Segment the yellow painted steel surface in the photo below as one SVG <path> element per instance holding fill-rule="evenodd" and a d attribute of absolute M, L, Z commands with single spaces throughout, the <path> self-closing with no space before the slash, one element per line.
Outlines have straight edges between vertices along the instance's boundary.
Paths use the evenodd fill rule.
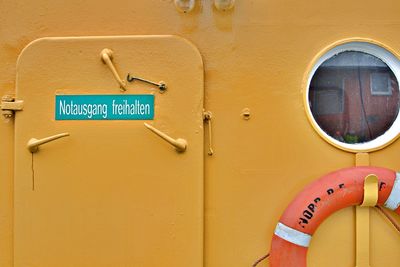
<path fill-rule="evenodd" d="M 18 114 L 15 119 L 14 230 L 14 266 L 197 266 L 202 266 L 203 242 L 203 134 L 202 126 L 203 88 L 203 63 L 196 48 L 181 38 L 165 36 L 139 37 L 85 38 L 48 38 L 33 42 L 20 55 L 17 65 L 17 98 L 25 99 L 24 111 Z M 170 88 L 163 95 L 151 87 L 138 82 L 127 87 L 129 93 L 142 94 L 153 94 L 155 98 L 155 118 L 151 123 L 171 135 L 186 137 L 188 148 L 184 153 L 178 153 L 168 144 L 152 134 L 145 128 L 142 121 L 54 121 L 55 95 L 100 94 L 122 94 L 111 75 L 100 59 L 99 52 L 105 47 L 112 47 L 115 53 L 114 62 L 122 73 L 133 69 L 138 74 L 149 77 L 165 77 Z M 51 135 L 60 132 L 68 132 L 70 136 L 39 148 L 38 152 L 31 154 L 26 147 L 27 139 Z"/>
<path fill-rule="evenodd" d="M 138 1 L 32 1 L 22 0 L 1 2 L 0 31 L 0 91 L 2 95 L 15 92 L 26 101 L 25 110 L 17 113 L 16 122 L 0 123 L 0 266 L 30 266 L 43 266 L 79 266 L 72 261 L 79 258 L 87 266 L 94 262 L 96 266 L 164 266 L 202 266 L 250 266 L 255 260 L 268 252 L 274 228 L 284 208 L 304 186 L 327 172 L 354 165 L 354 154 L 342 151 L 325 142 L 312 128 L 304 111 L 302 89 L 307 72 L 316 55 L 338 40 L 357 37 L 371 39 L 383 44 L 396 53 L 400 54 L 400 3 L 395 1 L 295 1 L 291 0 L 255 1 L 237 1 L 233 10 L 224 12 L 216 10 L 210 1 L 197 1 L 195 11 L 185 14 L 177 11 L 173 1 L 158 0 Z M 207 156 L 207 147 L 193 150 L 192 142 L 202 147 L 201 99 L 190 90 L 200 94 L 202 70 L 199 57 L 186 50 L 189 44 L 177 38 L 154 40 L 149 51 L 134 41 L 132 45 L 116 37 L 111 43 L 123 51 L 114 61 L 118 70 L 137 72 L 143 67 L 141 75 L 183 85 L 177 92 L 171 89 L 165 94 L 173 97 L 166 110 L 159 104 L 160 118 L 154 124 L 175 137 L 186 137 L 189 143 L 188 154 L 177 154 L 165 143 L 135 122 L 128 127 L 123 123 L 112 122 L 98 130 L 93 122 L 80 122 L 69 126 L 50 121 L 52 109 L 48 105 L 56 90 L 92 90 L 103 93 L 119 93 L 118 85 L 105 65 L 100 62 L 99 53 L 107 44 L 99 39 L 90 44 L 76 40 L 55 39 L 34 44 L 22 54 L 17 70 L 17 58 L 28 44 L 38 38 L 51 36 L 172 35 L 182 36 L 191 42 L 200 52 L 204 65 L 205 108 L 213 113 L 213 157 Z M 355 266 L 355 209 L 345 209 L 332 216 L 322 225 L 313 238 L 308 257 L 310 267 Z M 195 209 L 191 214 L 200 216 L 202 181 L 204 177 L 204 255 L 198 256 L 203 246 L 198 225 L 203 219 L 198 217 L 180 229 L 143 217 L 133 222 L 132 206 L 127 202 L 145 200 L 143 205 L 172 220 L 181 218 L 162 207 L 168 207 L 167 190 L 179 189 L 190 198 L 197 199 L 181 204 Z M 396 232 L 379 213 L 372 210 L 370 214 L 371 266 L 397 267 L 400 262 L 400 239 Z M 68 130 L 71 136 L 51 144 L 33 156 L 37 189 L 31 190 L 30 154 L 25 146 L 30 137 L 42 137 Z M 399 140 L 387 147 L 370 154 L 370 164 L 400 170 Z M 158 233 L 138 232 L 139 239 L 128 239 L 129 224 L 159 224 Z M 141 183 L 144 191 L 139 191 L 126 168 L 134 168 L 132 158 L 141 159 L 139 177 L 154 173 Z M 148 86 L 135 84 L 131 90 L 143 93 L 153 92 L 159 100 L 165 96 Z M 122 191 L 113 191 L 110 202 L 96 203 L 102 191 L 105 195 L 116 183 Z M 158 181 L 165 183 L 165 189 L 150 193 L 147 186 Z M 139 48 L 149 56 L 138 60 L 132 52 Z M 197 198 L 184 189 L 197 182 Z M 131 257 L 144 257 L 135 265 L 122 262 Z M 160 174 L 182 178 L 168 184 Z M 245 121 L 241 115 L 244 108 L 250 109 L 250 119 Z M 196 240 L 187 235 L 196 224 Z M 187 68 L 177 68 L 173 61 L 175 57 Z M 184 246 L 175 237 L 188 237 Z M 63 65 L 69 69 L 67 73 L 56 72 Z M 70 229 L 79 230 L 81 235 L 69 234 Z M 158 64 L 167 58 L 171 59 L 168 64 Z M 90 153 L 97 161 L 83 155 Z M 65 209 L 68 202 L 75 209 Z M 102 208 L 90 210 L 91 204 Z M 149 243 L 149 238 L 162 246 Z M 98 181 L 93 174 L 104 177 Z M 107 245 L 108 250 L 101 246 L 100 241 Z M 144 139 L 134 139 L 135 133 Z M 204 176 L 201 170 L 204 156 Z M 258 266 L 268 266 L 267 260 Z M 71 177 L 66 185 L 63 178 Z M 85 258 L 78 253 L 88 252 Z M 113 243 L 118 238 L 124 242 Z M 78 159 L 84 160 L 78 167 Z M 108 221 L 96 222 L 100 218 Z"/>

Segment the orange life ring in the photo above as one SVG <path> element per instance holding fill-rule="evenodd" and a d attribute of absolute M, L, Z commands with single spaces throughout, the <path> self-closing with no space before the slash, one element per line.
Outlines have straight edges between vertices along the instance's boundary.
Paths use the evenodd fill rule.
<path fill-rule="evenodd" d="M 378 177 L 379 183 L 379 192 L 378 205 L 393 210 L 400 215 L 400 174 L 388 169 L 375 167 L 352 167 L 333 172 L 324 176 L 307 186 L 294 200 L 287 208 L 280 219 L 273 236 L 270 254 L 270 267 L 306 267 L 306 259 L 308 247 L 312 236 L 320 224 L 330 215 L 336 211 L 350 206 L 359 205 L 363 202 L 364 194 L 364 180 L 367 175 L 374 174 Z"/>

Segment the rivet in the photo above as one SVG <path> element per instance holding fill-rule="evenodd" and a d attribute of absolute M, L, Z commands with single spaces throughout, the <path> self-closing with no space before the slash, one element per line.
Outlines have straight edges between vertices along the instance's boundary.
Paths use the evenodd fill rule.
<path fill-rule="evenodd" d="M 214 4 L 217 9 L 221 11 L 225 11 L 229 10 L 233 8 L 235 3 L 235 0 L 214 0 Z"/>
<path fill-rule="evenodd" d="M 250 111 L 250 109 L 249 108 L 245 108 L 243 109 L 241 114 L 243 119 L 248 120 L 250 119 L 250 114 L 251 116 Z"/>
<path fill-rule="evenodd" d="M 3 110 L 3 112 L 2 112 L 5 119 L 9 119 L 13 117 L 13 112 L 9 110 Z"/>
<path fill-rule="evenodd" d="M 174 0 L 175 5 L 177 9 L 181 12 L 186 13 L 190 12 L 194 9 L 195 5 L 195 0 Z"/>

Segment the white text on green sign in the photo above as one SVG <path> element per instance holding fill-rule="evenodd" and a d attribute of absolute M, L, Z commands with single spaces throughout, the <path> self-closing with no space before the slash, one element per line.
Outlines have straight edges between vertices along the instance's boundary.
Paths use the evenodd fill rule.
<path fill-rule="evenodd" d="M 154 119 L 154 95 L 56 95 L 55 102 L 55 119 L 58 120 L 150 120 Z"/>

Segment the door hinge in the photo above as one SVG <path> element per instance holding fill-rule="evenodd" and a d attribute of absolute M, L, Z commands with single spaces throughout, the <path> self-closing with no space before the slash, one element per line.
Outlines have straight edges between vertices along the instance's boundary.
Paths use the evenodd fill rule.
<path fill-rule="evenodd" d="M 10 95 L 4 95 L 1 100 L 1 104 L 0 106 L 2 114 L 6 119 L 12 118 L 14 115 L 15 111 L 19 111 L 23 110 L 24 101 L 22 100 L 16 100 L 14 96 Z"/>

